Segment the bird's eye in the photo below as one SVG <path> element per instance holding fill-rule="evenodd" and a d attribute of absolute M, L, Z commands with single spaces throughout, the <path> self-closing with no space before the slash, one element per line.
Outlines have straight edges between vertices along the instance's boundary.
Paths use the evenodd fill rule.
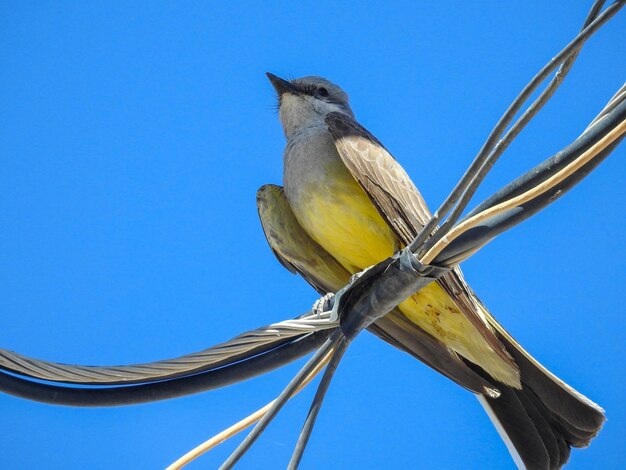
<path fill-rule="evenodd" d="M 327 89 L 323 87 L 320 87 L 318 90 L 318 95 L 325 98 L 329 96 L 329 93 Z"/>

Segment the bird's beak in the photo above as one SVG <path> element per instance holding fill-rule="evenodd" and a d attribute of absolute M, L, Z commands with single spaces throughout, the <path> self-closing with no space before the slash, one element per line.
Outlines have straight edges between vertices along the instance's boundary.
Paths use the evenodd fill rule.
<path fill-rule="evenodd" d="M 286 93 L 298 94 L 298 89 L 292 85 L 289 81 L 283 79 L 271 73 L 267 72 L 266 74 L 271 83 L 279 97 Z"/>

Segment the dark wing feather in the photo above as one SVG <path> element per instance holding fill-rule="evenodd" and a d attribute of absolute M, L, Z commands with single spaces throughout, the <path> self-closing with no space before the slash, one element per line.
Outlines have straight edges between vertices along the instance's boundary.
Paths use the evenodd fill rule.
<path fill-rule="evenodd" d="M 308 235 L 298 222 L 289 205 L 282 187 L 274 185 L 264 185 L 257 193 L 257 205 L 263 229 L 270 247 L 280 262 L 292 272 L 300 274 L 320 293 L 336 292 L 347 284 L 350 278 L 350 273 Z M 399 311 L 395 310 L 371 326 L 370 331 L 394 346 L 410 354 L 467 389 L 476 393 L 487 393 L 492 396 L 499 393 L 492 384 L 469 367 L 442 343 L 410 322 Z"/>
<path fill-rule="evenodd" d="M 281 264 L 293 273 L 298 273 L 321 294 L 335 292 L 347 284 L 350 278 L 350 273 L 304 231 L 298 222 L 286 198 L 282 187 L 275 185 L 264 185 L 257 191 L 257 206 L 261 222 L 268 244 Z"/>
<path fill-rule="evenodd" d="M 379 141 L 351 117 L 340 113 L 330 113 L 326 118 L 326 122 L 340 156 L 343 162 L 368 195 L 380 213 L 404 245 L 408 245 L 430 218 L 430 213 L 421 195 L 405 171 Z M 456 268 L 438 280 L 439 285 L 453 298 L 460 311 L 464 314 L 490 345 L 511 367 L 517 370 L 517 366 L 502 344 L 481 316 L 471 291 L 464 279 L 460 270 Z"/>

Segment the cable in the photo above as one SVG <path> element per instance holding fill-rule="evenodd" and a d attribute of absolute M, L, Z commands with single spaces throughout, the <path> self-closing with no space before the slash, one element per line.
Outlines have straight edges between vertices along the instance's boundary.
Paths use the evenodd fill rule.
<path fill-rule="evenodd" d="M 338 324 L 329 320 L 330 312 L 315 314 L 308 313 L 299 317 L 260 327 L 241 334 L 230 340 L 200 351 L 172 359 L 168 359 L 149 363 L 114 366 L 97 366 L 71 365 L 36 359 L 0 348 L 0 369 L 17 374 L 47 381 L 91 385 L 113 385 L 141 383 L 147 383 L 191 375 L 229 365 L 268 351 L 307 333 L 335 328 Z"/>
<path fill-rule="evenodd" d="M 126 405 L 151 402 L 179 397 L 227 386 L 268 372 L 291 362 L 317 348 L 325 341 L 332 330 L 326 330 L 307 334 L 302 337 L 262 354 L 222 368 L 189 376 L 148 384 L 100 388 L 81 388 L 52 385 L 23 379 L 0 371 L 0 390 L 4 392 L 18 397 L 49 404 L 85 407 L 102 407 Z"/>
<path fill-rule="evenodd" d="M 410 250 L 420 256 L 434 245 L 447 231 L 458 218 L 486 174 L 495 163 L 500 155 L 521 129 L 553 93 L 563 77 L 571 67 L 571 63 L 575 60 L 577 52 L 587 39 L 623 7 L 624 2 L 618 1 L 611 5 L 597 18 L 593 22 L 588 23 L 599 11 L 604 2 L 595 2 L 585 21 L 586 27 L 558 54 L 535 75 L 509 107 L 500 119 L 492 131 L 481 149 L 468 169 L 448 196 L 410 245 Z M 507 135 L 507 140 L 496 141 L 510 123 L 523 104 L 546 77 L 564 61 L 570 60 L 569 64 L 563 64 L 561 71 L 549 85 L 544 92 L 531 106 L 527 113 L 520 118 Z M 437 224 L 450 210 L 454 210 L 448 219 L 434 232 Z M 432 241 L 425 240 L 432 234 Z"/>

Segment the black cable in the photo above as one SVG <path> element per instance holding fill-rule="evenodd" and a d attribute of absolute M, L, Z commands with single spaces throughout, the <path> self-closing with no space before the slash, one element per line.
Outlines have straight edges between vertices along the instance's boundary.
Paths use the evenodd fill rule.
<path fill-rule="evenodd" d="M 465 254 L 475 251 L 501 233 L 531 216 L 546 207 L 564 194 L 592 171 L 616 148 L 624 137 L 624 135 L 609 145 L 590 161 L 557 185 L 534 199 L 501 214 L 496 215 L 482 222 L 461 235 L 452 242 L 433 260 L 433 264 L 445 266 L 456 264 L 457 260 Z M 626 101 L 623 101 L 606 114 L 602 120 L 597 123 L 570 145 L 513 181 L 472 210 L 463 220 L 467 219 L 493 206 L 517 196 L 542 183 L 570 163 L 600 140 L 626 118 Z"/>
<path fill-rule="evenodd" d="M 327 391 L 334 375 L 341 360 L 347 349 L 349 342 L 346 338 L 342 338 L 338 343 L 332 357 L 327 366 L 318 387 L 292 455 L 291 459 L 288 465 L 288 470 L 297 470 L 307 445 Z"/>
<path fill-rule="evenodd" d="M 475 161 L 483 160 L 482 164 L 471 180 L 447 219 L 433 236 L 425 242 L 419 253 L 424 254 L 446 235 L 461 215 L 483 180 L 502 154 L 514 139 L 554 93 L 569 70 L 586 40 L 605 23 L 613 17 L 623 5 L 623 2 L 616 2 L 611 5 L 597 18 L 593 22 L 589 23 L 591 16 L 598 11 L 595 4 L 585 22 L 586 26 L 573 41 L 572 41 L 536 75 L 516 99 L 519 106 L 515 107 L 515 102 L 504 115 L 510 115 L 510 121 L 523 103 L 560 61 L 565 60 L 559 71 L 548 86 L 526 111 L 512 126 L 506 134 L 490 150 L 486 143 L 479 154 L 484 152 L 486 156 L 484 159 L 477 157 Z M 501 129 L 500 133 L 493 136 L 493 142 L 501 133 L 509 122 L 502 121 L 495 127 Z"/>
<path fill-rule="evenodd" d="M 274 403 L 245 438 L 222 465 L 220 466 L 220 470 L 231 470 L 234 466 L 249 449 L 279 412 L 287 401 L 292 397 L 296 390 L 304 381 L 308 375 L 323 359 L 327 352 L 337 345 L 343 336 L 341 330 L 337 328 L 315 354 L 304 366 L 275 400 Z"/>
<path fill-rule="evenodd" d="M 185 377 L 147 384 L 100 388 L 84 388 L 54 385 L 25 379 L 0 371 L 0 391 L 22 398 L 49 404 L 83 407 L 108 407 L 144 403 L 180 397 L 227 386 L 268 372 L 293 361 L 319 347 L 327 338 L 333 330 L 325 330 L 313 333 L 252 358 L 222 368 Z"/>
<path fill-rule="evenodd" d="M 143 364 L 131 364 L 119 366 L 73 366 L 35 359 L 16 353 L 12 353 L 13 362 L 0 364 L 0 370 L 19 376 L 23 376 L 46 382 L 63 383 L 78 385 L 101 386 L 130 385 L 151 383 L 188 376 L 221 368 L 267 352 L 293 340 L 298 337 L 279 338 L 272 341 L 238 353 L 233 353 L 220 360 L 199 362 L 191 359 L 187 360 L 191 356 L 201 356 L 206 350 L 172 359 L 159 361 Z M 45 367 L 50 371 L 59 371 L 61 367 L 78 370 L 76 374 L 64 378 L 62 373 L 57 374 L 58 378 L 50 378 L 41 371 L 41 367 Z M 95 373 L 104 369 L 107 373 L 106 380 L 101 377 L 95 378 Z M 166 366 L 175 362 L 184 363 L 186 367 L 178 367 L 174 369 Z M 136 378 L 129 378 L 128 373 L 135 373 Z M 121 374 L 114 374 L 117 370 Z M 6 359 L 6 353 L 2 357 Z"/>
<path fill-rule="evenodd" d="M 624 1 L 616 1 L 605 10 L 602 14 L 586 27 L 558 54 L 535 75 L 501 117 L 472 163 L 461 179 L 429 221 L 410 245 L 411 251 L 415 253 L 419 249 L 418 257 L 423 255 L 446 234 L 468 204 L 476 189 L 486 174 L 492 167 L 513 138 L 553 93 L 559 83 L 561 78 L 556 77 L 548 86 L 542 95 L 532 104 L 530 109 L 517 121 L 507 134 L 507 140 L 496 142 L 532 93 L 561 62 L 569 60 L 569 65 L 561 67 L 561 72 L 567 72 L 584 42 L 605 23 L 613 17 L 624 4 Z M 586 25 L 601 8 L 600 2 L 596 2 L 585 20 Z M 452 213 L 427 242 L 428 236 L 432 233 L 440 219 L 446 215 L 452 208 Z"/>

